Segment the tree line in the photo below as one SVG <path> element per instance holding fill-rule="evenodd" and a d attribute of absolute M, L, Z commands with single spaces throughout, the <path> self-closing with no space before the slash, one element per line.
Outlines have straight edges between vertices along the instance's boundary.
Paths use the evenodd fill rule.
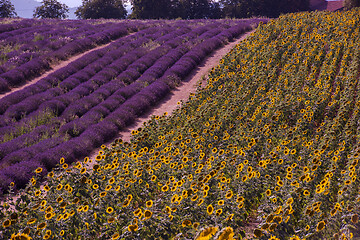
<path fill-rule="evenodd" d="M 122 0 L 82 0 L 82 5 L 76 10 L 75 14 L 80 19 L 93 19 L 106 18 L 123 19 L 127 18 L 132 19 L 176 19 L 178 18 L 185 19 L 247 18 L 254 16 L 271 17 L 277 17 L 281 14 L 292 12 L 305 11 L 309 10 L 309 0 L 216 0 Z M 41 5 L 34 10 L 34 18 L 68 18 L 67 14 L 69 10 L 68 6 L 55 0 L 43 0 Z M 9 0 L 0 0 L 0 17 L 17 17 L 14 7 Z M 345 0 L 345 8 L 357 7 L 360 6 L 360 0 Z M 124 5 L 131 2 L 132 8 L 132 12 L 128 14 Z"/>

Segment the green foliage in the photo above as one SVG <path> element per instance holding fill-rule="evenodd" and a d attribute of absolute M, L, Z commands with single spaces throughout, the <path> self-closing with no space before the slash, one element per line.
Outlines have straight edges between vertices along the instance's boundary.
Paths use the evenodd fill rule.
<path fill-rule="evenodd" d="M 3 143 L 9 141 L 22 135 L 28 133 L 32 131 L 37 127 L 43 125 L 51 125 L 58 130 L 60 126 L 60 122 L 54 118 L 58 115 L 57 114 L 51 110 L 46 109 L 42 111 L 37 115 L 31 118 L 24 120 L 23 120 L 19 123 L 17 123 L 14 119 L 14 128 L 15 130 L 10 133 L 6 133 L 0 137 L 0 143 Z"/>
<path fill-rule="evenodd" d="M 127 14 L 127 12 L 123 4 L 123 0 L 83 0 L 82 5 L 77 9 L 75 13 L 78 18 L 83 19 L 97 19 L 101 18 L 110 19 L 122 19 L 126 18 Z"/>
<path fill-rule="evenodd" d="M 67 5 L 61 3 L 56 0 L 43 0 L 41 6 L 37 7 L 34 11 L 33 17 L 36 18 L 53 18 L 64 19 L 68 17 L 67 13 L 69 12 L 69 9 Z"/>
<path fill-rule="evenodd" d="M 169 18 L 169 14 L 171 10 L 171 5 L 172 1 L 166 0 L 131 0 L 132 6 L 132 12 L 130 16 L 129 15 L 130 18 L 139 19 L 167 19 Z"/>
<path fill-rule="evenodd" d="M 17 15 L 15 11 L 14 5 L 8 0 L 0 0 L 0 18 L 5 18 L 16 17 Z"/>
<path fill-rule="evenodd" d="M 179 0 L 179 2 L 178 6 L 175 10 L 176 17 L 180 17 L 183 19 L 194 19 L 215 18 L 220 18 L 221 16 L 221 11 L 219 3 L 213 3 L 207 0 Z"/>
<path fill-rule="evenodd" d="M 129 18 L 140 19 L 173 19 L 177 18 L 188 19 L 221 18 L 222 15 L 219 3 L 214 2 L 207 0 L 131 0 L 133 7 L 133 11 Z"/>
<path fill-rule="evenodd" d="M 344 8 L 346 9 L 350 9 L 356 7 L 360 7 L 360 0 L 344 0 Z"/>
<path fill-rule="evenodd" d="M 219 0 L 223 5 L 223 13 L 226 17 L 230 17 L 243 18 L 255 16 L 260 16 L 277 17 L 281 14 L 288 13 L 292 12 L 305 11 L 309 10 L 309 0 L 276 0 L 272 1 L 262 0 Z"/>
<path fill-rule="evenodd" d="M 37 41 L 44 40 L 45 39 L 43 35 L 39 34 L 35 34 L 34 37 L 33 41 L 36 42 Z"/>

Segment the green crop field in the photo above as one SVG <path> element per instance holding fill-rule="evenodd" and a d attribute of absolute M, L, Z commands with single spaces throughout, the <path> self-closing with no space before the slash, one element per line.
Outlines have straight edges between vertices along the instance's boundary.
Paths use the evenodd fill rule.
<path fill-rule="evenodd" d="M 6 239 L 20 237 L 38 239 L 206 239 L 356 239 L 359 235 L 359 219 L 360 183 L 358 178 L 360 150 L 359 144 L 360 96 L 359 92 L 360 48 L 360 10 L 333 13 L 321 12 L 289 14 L 259 25 L 255 32 L 229 52 L 210 73 L 206 85 L 201 87 L 173 113 L 161 116 L 155 116 L 140 129 L 133 131 L 133 137 L 130 143 L 117 140 L 109 148 L 104 146 L 95 159 L 96 163 L 91 170 L 86 168 L 88 158 L 69 167 L 62 159 L 57 168 L 48 174 L 45 186 L 38 184 L 36 175 L 22 193 L 16 204 L 16 211 L 8 205 L 0 206 L 2 223 L 0 227 L 0 236 Z"/>

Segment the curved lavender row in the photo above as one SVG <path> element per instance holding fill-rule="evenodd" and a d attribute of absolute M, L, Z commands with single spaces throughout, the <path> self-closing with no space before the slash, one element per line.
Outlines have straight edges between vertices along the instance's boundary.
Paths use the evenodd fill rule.
<path fill-rule="evenodd" d="M 19 49 L 10 52 L 4 55 L 9 59 L 5 64 L 1 65 L 1 69 L 0 73 L 4 73 L 29 61 L 40 56 L 47 52 L 57 50 L 71 41 L 76 40 L 82 37 L 86 37 L 97 32 L 93 25 L 85 24 L 89 26 L 83 26 L 79 29 L 68 31 L 62 24 L 58 24 L 55 30 L 53 25 L 46 25 L 36 26 L 29 29 L 20 29 L 7 33 L 0 34 L 0 38 L 6 38 L 1 42 L 12 46 L 20 44 Z M 99 26 L 98 30 L 105 29 L 105 26 Z M 67 27 L 74 27 L 74 24 L 73 24 Z M 40 36 L 40 39 L 35 38 Z"/>
<path fill-rule="evenodd" d="M 59 88 L 65 90 L 57 95 L 65 93 L 69 95 L 86 85 L 87 91 L 81 91 L 81 93 L 76 99 L 72 98 L 71 102 L 79 98 L 87 95 L 98 87 L 97 85 L 101 85 L 101 79 L 96 75 L 102 75 L 103 71 L 99 71 L 112 63 L 115 59 L 113 58 L 121 57 L 121 51 L 119 56 L 115 56 L 111 53 L 109 48 L 97 52 L 103 54 L 103 56 L 95 62 L 91 63 L 81 70 L 83 72 L 90 72 L 86 81 L 76 86 L 76 81 L 70 82 L 72 80 L 67 81 L 62 79 L 66 79 L 72 75 L 79 72 L 73 63 L 65 68 L 59 70 L 50 77 L 57 78 L 59 84 Z M 6 124 L 13 118 L 20 118 L 23 114 L 27 114 L 37 109 L 40 103 L 51 99 L 55 96 L 51 94 L 46 97 L 46 92 L 53 91 L 51 88 L 45 92 L 30 96 L 26 100 L 8 107 L 1 120 L 1 125 Z M 132 53 L 127 53 L 126 57 L 119 59 L 121 62 L 134 61 L 140 55 L 143 53 L 143 49 L 139 49 L 140 46 L 146 42 L 147 38 L 143 37 L 134 42 L 130 43 L 133 46 L 125 45 L 122 50 L 128 48 L 128 50 L 134 49 Z M 105 55 L 106 51 L 110 54 Z M 38 104 L 34 104 L 36 101 Z"/>
<path fill-rule="evenodd" d="M 10 154 L 9 153 L 13 152 L 18 149 L 23 148 L 23 139 L 27 139 L 29 138 L 33 140 L 34 141 L 39 138 L 39 134 L 35 131 L 32 133 L 26 134 L 11 141 L 0 145 L 0 158 L 8 154 L 10 155 L 6 156 L 3 160 L 2 165 L 10 164 L 14 162 L 18 161 L 18 156 L 22 156 L 21 154 L 19 155 Z M 98 111 L 102 112 L 101 111 L 101 107 L 97 108 L 95 108 L 90 111 L 87 115 L 87 116 L 94 117 Z M 135 51 L 137 51 L 139 55 L 140 54 L 145 52 L 140 49 L 136 49 Z M 93 92 L 96 94 L 100 94 L 100 95 L 104 93 L 104 91 L 97 91 Z M 132 52 L 128 55 L 135 57 L 136 60 L 136 58 L 134 52 Z M 117 89 L 115 88 L 113 83 L 112 86 L 107 87 L 111 87 L 113 89 Z M 52 132 L 48 132 L 48 134 L 52 134 Z M 44 126 L 41 126 L 37 128 L 40 128 Z M 49 89 L 52 90 L 56 90 L 54 89 Z M 87 98 L 83 98 L 84 100 Z M 63 122 L 64 118 L 62 118 Z M 95 103 L 98 104 L 99 102 Z M 111 58 L 110 61 L 112 60 Z M 111 89 L 106 89 L 109 90 Z"/>
<path fill-rule="evenodd" d="M 20 21 L 16 21 L 15 23 L 5 24 L 1 24 L 0 27 L 0 33 L 8 32 L 11 31 L 22 28 L 31 27 L 36 23 L 40 23 L 32 19 L 24 19 Z"/>
<path fill-rule="evenodd" d="M 67 160 L 71 162 L 77 157 L 81 157 L 81 149 L 86 148 L 97 147 L 102 143 L 110 139 L 115 135 L 117 131 L 134 121 L 136 117 L 140 115 L 150 107 L 161 99 L 170 91 L 172 83 L 169 83 L 169 78 L 161 78 L 142 89 L 105 118 L 104 120 L 89 127 L 78 137 L 72 139 L 65 143 L 61 144 L 53 149 L 47 151 L 33 158 L 43 163 L 48 162 L 56 163 L 59 160 L 52 156 L 60 156 L 57 154 L 65 154 Z M 75 146 L 75 155 L 64 151 L 71 146 Z M 193 66 L 189 65 L 182 70 L 187 71 Z M 216 44 L 207 47 L 215 49 Z"/>
<path fill-rule="evenodd" d="M 89 107 L 94 107 L 80 118 L 66 124 L 60 128 L 60 132 L 64 133 L 68 133 L 73 137 L 80 134 L 91 124 L 97 123 L 102 117 L 105 117 L 118 106 L 128 98 L 137 92 L 143 85 L 135 84 L 131 84 L 128 86 L 120 89 L 115 92 L 108 89 L 108 94 L 102 94 L 108 98 L 95 101 L 93 100 Z M 163 55 L 168 52 L 172 48 L 165 43 L 165 44 L 143 57 L 139 59 L 133 64 L 129 66 L 128 70 L 119 75 L 117 79 L 124 80 L 124 73 L 133 72 L 134 74 L 128 82 L 133 82 L 136 78 L 142 79 L 143 83 L 150 83 L 151 82 L 144 79 L 154 79 L 161 74 L 172 64 L 177 60 L 173 59 L 165 64 L 164 59 L 168 60 L 170 56 L 175 56 L 174 52 L 171 52 L 170 55 Z M 80 99 L 79 102 L 75 102 L 71 105 L 77 109 L 74 111 L 81 111 L 81 107 L 85 101 L 93 98 L 90 94 L 89 99 Z M 179 58 L 184 52 L 182 52 L 183 48 L 179 48 L 173 51 L 178 51 L 180 54 Z M 150 67 L 139 77 L 142 71 L 141 64 L 143 68 Z M 139 85 L 139 87 L 134 87 L 135 85 Z M 108 87 L 105 84 L 104 88 Z M 173 41 L 171 41 L 172 45 L 173 47 Z M 67 117 L 62 115 L 65 119 Z M 133 69 L 137 67 L 137 70 Z"/>
<path fill-rule="evenodd" d="M 163 55 L 164 53 L 168 53 L 171 48 L 181 44 L 185 37 L 183 36 L 169 41 L 169 44 L 166 43 L 159 47 L 130 66 L 128 70 L 119 75 L 120 79 L 125 80 L 121 77 L 128 72 L 132 72 L 133 74 L 128 81 L 132 82 L 137 78 L 137 82 L 131 84 L 123 89 L 119 89 L 113 96 L 118 96 L 119 94 L 127 99 L 142 89 L 146 85 L 152 83 L 155 79 L 159 77 L 184 54 L 188 50 L 182 46 L 174 50 L 169 54 Z M 82 133 L 89 125 L 97 123 L 102 118 L 107 116 L 110 112 L 105 110 L 101 111 L 102 104 L 95 107 L 95 105 L 102 101 L 93 101 L 94 105 L 95 108 L 90 110 L 87 114 L 80 118 L 68 123 L 61 127 L 60 132 L 68 133 L 73 137 Z M 141 74 L 137 71 L 141 72 L 141 68 L 136 67 L 137 63 L 142 63 L 145 68 L 147 64 L 152 66 L 148 69 L 138 78 Z M 206 32 L 197 38 L 196 40 L 209 37 L 215 34 L 214 30 L 210 30 L 211 33 Z M 77 111 L 81 111 L 80 106 L 84 104 L 73 104 Z M 201 33 L 212 28 L 209 26 L 196 33 Z M 192 36 L 192 38 L 197 37 L 190 33 L 186 35 L 187 37 Z M 108 99 L 104 99 L 105 105 Z M 137 70 L 135 72 L 134 68 L 135 66 Z M 100 115 L 95 113 L 100 112 Z M 84 107 L 82 111 L 85 111 Z M 111 102 L 111 97 L 109 99 Z"/>
<path fill-rule="evenodd" d="M 29 109 L 26 111 L 21 111 L 21 107 L 17 108 L 18 107 L 17 103 L 29 96 L 31 92 L 31 96 L 25 100 L 38 99 L 35 91 L 29 88 L 35 88 L 32 86 L 29 87 L 21 91 L 6 97 L 0 101 L 0 112 L 4 112 L 11 105 L 12 105 L 11 109 L 13 114 L 9 113 L 7 118 L 11 118 L 15 116 L 19 116 L 30 111 Z M 98 54 L 107 52 L 108 55 L 114 57 L 116 56 L 118 58 L 122 55 L 122 51 L 124 52 L 131 49 L 138 48 L 141 44 L 145 43 L 144 39 L 148 39 L 148 36 L 147 37 L 139 39 L 136 41 L 127 41 L 127 39 L 117 42 L 112 44 L 105 49 L 95 52 Z M 105 66 L 87 66 L 90 63 L 82 64 L 81 63 L 88 58 L 85 56 L 78 60 L 74 62 L 69 66 L 59 70 L 47 77 L 48 78 L 57 78 L 59 82 L 63 80 L 66 76 L 58 72 L 66 72 L 72 71 L 71 68 L 75 67 L 79 69 L 86 66 L 83 70 L 87 68 L 92 69 L 97 68 L 101 69 Z M 124 70 L 124 64 L 128 61 L 124 58 L 116 61 L 111 64 L 110 68 L 114 68 L 114 70 L 119 71 Z M 139 36 L 148 35 L 150 32 L 159 33 L 156 29 L 148 29 L 143 33 L 139 32 Z M 4 125 L 8 123 L 3 116 L 0 121 L 0 125 Z M 121 48 L 122 49 L 112 50 L 119 45 L 124 44 L 124 42 L 128 43 Z M 61 89 L 62 87 L 61 84 L 74 84 L 69 81 L 64 80 L 60 85 Z M 40 85 L 42 80 L 41 80 L 34 85 Z M 137 36 L 135 35 L 130 37 L 134 40 Z M 88 75 L 86 80 L 90 78 Z M 132 58 L 129 55 L 128 58 Z M 74 80 L 73 78 L 68 80 Z M 94 56 L 89 56 L 92 58 Z"/>
<path fill-rule="evenodd" d="M 88 152 L 83 150 L 90 150 L 94 147 L 96 147 L 113 137 L 117 130 L 125 126 L 134 120 L 136 116 L 147 109 L 150 105 L 150 103 L 155 103 L 170 91 L 170 86 L 175 83 L 170 82 L 169 74 L 157 80 L 139 92 L 106 117 L 104 120 L 92 126 L 86 130 L 79 136 L 57 146 L 33 157 L 30 161 L 45 163 L 48 167 L 57 163 L 59 156 L 63 156 L 67 158 L 68 161 L 72 161 L 76 158 L 82 156 Z M 186 64 L 182 66 L 185 71 L 192 67 L 195 55 L 188 54 L 187 57 L 190 64 Z M 211 44 L 205 41 L 202 45 L 207 44 L 209 48 L 215 47 L 222 43 L 222 41 L 213 37 L 215 44 Z M 203 53 L 199 50 L 206 51 L 206 46 L 201 46 L 203 47 L 196 50 L 201 54 Z M 176 74 L 176 72 L 167 70 L 167 73 Z M 15 165 L 5 170 L 15 168 Z M 175 66 L 171 68 L 171 70 L 176 70 Z M 218 38 L 225 39 L 222 37 L 218 36 Z M 139 84 L 139 81 L 134 83 Z"/>
<path fill-rule="evenodd" d="M 20 155 L 17 155 L 13 156 L 13 154 L 10 154 L 3 159 L 3 164 L 8 164 L 8 162 L 12 162 L 17 161 L 17 157 Z M 100 108 L 105 108 L 102 106 L 97 108 L 95 108 L 90 111 L 87 115 L 88 116 L 93 117 L 95 116 L 97 112 L 101 112 L 102 109 Z M 1 147 L 0 149 L 0 153 L 3 152 L 3 155 L 5 155 L 9 153 L 9 152 L 13 152 L 15 150 L 14 147 L 12 148 L 5 147 L 4 149 L 8 152 L 1 151 Z M 22 147 L 24 146 L 17 146 L 16 150 Z M 9 143 L 10 144 L 13 146 L 14 146 L 13 141 Z M 114 89 L 117 89 L 112 86 L 108 86 Z M 34 138 L 36 138 L 37 134 L 36 135 L 35 133 Z M 106 106 L 106 102 L 105 101 L 104 106 Z M 111 89 L 105 89 L 109 91 Z M 132 66 L 135 67 L 136 67 L 136 65 Z M 8 144 L 5 144 L 5 146 L 8 145 Z M 18 138 L 19 140 L 22 138 Z M 97 93 L 98 91 L 94 92 Z M 98 104 L 99 102 L 95 103 Z M 91 99 L 92 98 L 88 99 L 91 100 Z M 104 92 L 103 90 L 102 93 Z M 113 83 L 112 85 L 114 85 Z M 83 99 L 85 99 L 84 97 Z M 100 115 L 99 117 L 101 117 Z M 1 155 L 0 157 L 1 159 Z M 15 156 L 15 160 L 14 158 Z"/>
<path fill-rule="evenodd" d="M 137 47 L 144 42 L 145 38 L 137 43 L 131 42 L 132 41 L 127 42 L 126 39 L 122 39 L 112 44 L 107 47 L 90 53 L 73 62 L 69 65 L 63 68 L 56 71 L 40 81 L 33 85 L 29 86 L 24 89 L 7 96 L 0 100 L 0 113 L 4 114 L 11 105 L 14 109 L 17 103 L 25 100 L 29 97 L 34 98 L 38 94 L 43 91 L 47 90 L 54 85 L 56 85 L 62 81 L 63 79 L 71 76 L 71 72 L 76 68 L 83 71 L 96 69 L 100 69 L 104 67 L 103 65 L 97 67 L 95 62 L 101 58 L 107 53 L 114 58 L 117 55 L 122 55 L 122 51 L 127 49 L 131 50 Z M 87 80 L 95 74 L 94 72 L 92 75 L 88 75 L 83 79 L 79 73 L 77 77 L 74 78 L 78 78 L 85 80 Z M 0 125 L 4 125 L 6 121 L 5 121 L 3 116 L 1 116 Z M 124 45 L 122 49 L 116 50 L 117 46 L 125 43 L 128 45 Z M 129 40 L 134 38 L 137 36 L 132 36 Z M 16 108 L 13 111 L 18 111 Z M 51 82 L 51 85 L 47 84 Z"/>
<path fill-rule="evenodd" d="M 106 43 L 125 35 L 128 34 L 127 26 L 116 26 L 101 32 L 92 35 L 82 39 L 75 40 L 55 51 L 40 57 L 40 59 L 36 58 L 14 69 L 4 73 L 0 74 L 0 78 L 3 78 L 0 82 L 0 90 L 4 92 L 9 91 L 9 87 L 16 86 L 23 83 L 32 78 L 39 75 L 43 71 L 49 68 L 49 62 L 55 60 L 63 60 L 78 53 L 85 51 L 96 46 L 97 45 Z M 37 71 L 31 71 L 31 69 L 36 67 Z"/>
<path fill-rule="evenodd" d="M 90 124 L 97 123 L 100 118 L 105 116 L 109 114 L 105 109 L 106 103 L 109 106 L 108 102 L 106 101 L 96 108 L 92 109 L 89 113 L 84 116 L 82 123 L 84 128 Z M 12 143 L 17 141 L 14 140 L 4 145 L 2 152 L 0 147 L 0 153 L 3 152 L 3 156 L 13 151 L 22 147 L 22 145 L 15 147 L 17 145 Z M 156 78 L 161 72 L 155 70 L 161 66 L 161 59 L 158 64 L 153 65 L 152 69 L 143 75 L 147 76 L 152 75 L 152 78 Z M 9 162 L 13 162 L 17 160 L 12 159 L 13 155 L 11 154 L 4 159 L 4 164 L 6 164 Z M 125 92 L 128 93 L 132 91 L 130 91 L 123 89 L 125 91 L 117 91 L 118 95 Z M 70 126 L 73 127 L 75 126 L 72 124 L 78 124 L 79 121 L 73 121 Z M 172 61 L 169 61 L 172 65 L 177 59 L 173 57 Z M 80 134 L 84 129 L 81 129 L 81 125 L 78 125 L 78 128 L 80 128 Z M 168 66 L 166 64 L 165 67 L 162 71 L 162 73 L 165 71 Z M 135 91 L 133 91 L 134 94 L 142 88 L 139 88 Z M 10 148 L 6 146 L 10 144 L 14 147 Z M 181 55 L 181 50 L 185 50 L 180 48 L 180 55 L 177 57 L 180 57 L 184 52 Z M 108 100 L 115 102 L 115 99 L 113 98 Z M 203 36 L 208 37 L 208 34 L 204 34 Z M 174 40 L 170 41 L 173 46 Z M 168 60 L 168 57 L 164 59 L 162 59 L 163 63 L 165 59 Z M 66 130 L 66 127 L 70 124 L 63 126 Z M 170 56 L 175 54 L 173 51 Z M 179 45 L 181 41 L 180 37 L 180 42 L 176 43 Z M 164 49 L 166 45 L 162 47 L 159 47 Z M 21 141 L 22 141 L 22 138 L 17 138 Z M 152 63 L 147 65 L 152 65 L 153 61 L 150 62 Z M 135 85 L 131 85 L 130 88 L 134 86 Z M 120 101 L 116 104 L 119 105 Z M 140 59 L 139 63 L 140 61 L 144 59 Z M 35 136 L 38 134 L 34 134 Z M 131 96 L 126 96 L 129 97 Z"/>
<path fill-rule="evenodd" d="M 0 100 L 0 114 L 2 114 L 6 111 L 8 107 L 24 100 L 29 96 L 33 96 L 52 87 L 62 80 L 61 78 L 64 77 L 65 72 L 67 67 L 60 69 L 51 74 L 47 77 L 42 79 L 36 83 L 29 86 L 21 90 L 11 94 L 5 97 Z M 100 58 L 108 51 L 113 50 L 108 47 L 98 50 L 97 50 L 87 54 L 73 62 L 72 62 L 71 66 L 76 66 L 79 70 L 84 68 L 90 64 L 94 62 Z M 110 44 L 115 46 L 123 44 L 127 39 L 126 37 L 124 40 Z M 118 51 L 113 51 L 113 54 L 122 54 Z M 78 74 L 78 78 L 82 79 L 82 76 Z M 130 39 L 133 39 L 133 36 L 130 36 Z M 88 74 L 85 78 L 88 80 Z"/>

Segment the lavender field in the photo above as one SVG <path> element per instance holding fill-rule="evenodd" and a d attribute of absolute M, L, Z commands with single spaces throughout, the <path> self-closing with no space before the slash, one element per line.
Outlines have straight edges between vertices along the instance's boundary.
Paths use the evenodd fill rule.
<path fill-rule="evenodd" d="M 114 137 L 119 130 L 132 123 L 136 118 L 152 107 L 175 87 L 208 55 L 234 38 L 252 29 L 266 19 L 251 19 L 247 20 L 218 20 L 170 21 L 159 20 L 145 21 L 99 21 L 21 20 L 0 24 L 0 92 L 9 92 L 13 88 L 30 81 L 61 61 L 109 42 L 108 46 L 88 53 L 64 67 L 57 70 L 33 84 L 0 99 L 0 196 L 6 192 L 10 183 L 15 182 L 15 188 L 23 188 L 39 166 L 44 170 L 40 174 L 45 175 L 63 158 L 70 163 L 82 158 L 101 145 Z"/>

